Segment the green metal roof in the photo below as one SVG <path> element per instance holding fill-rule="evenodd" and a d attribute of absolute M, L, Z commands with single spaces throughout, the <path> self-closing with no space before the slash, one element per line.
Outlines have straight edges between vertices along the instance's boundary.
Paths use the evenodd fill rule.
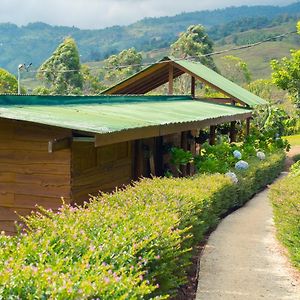
<path fill-rule="evenodd" d="M 247 106 L 251 107 L 267 104 L 267 102 L 263 99 L 243 88 L 214 71 L 200 63 L 182 59 L 181 61 L 171 57 L 165 57 L 160 61 L 152 65 L 145 68 L 139 72 L 133 75 L 111 87 L 103 91 L 102 94 L 145 94 L 162 85 L 168 82 L 169 78 L 169 64 L 172 64 L 174 68 L 174 72 L 173 77 L 175 78 L 181 75 L 185 72 L 197 78 L 201 81 L 216 88 L 229 96 L 238 100 Z"/>
<path fill-rule="evenodd" d="M 129 129 L 140 128 L 151 126 L 199 121 L 227 116 L 234 116 L 238 117 L 251 112 L 251 110 L 229 105 L 221 105 L 203 101 L 197 101 L 188 96 L 95 96 L 91 97 L 65 96 L 16 96 L 0 95 L 0 118 L 26 121 L 31 122 L 99 134 L 117 132 Z"/>
<path fill-rule="evenodd" d="M 263 99 L 243 88 L 222 76 L 216 72 L 207 67 L 200 63 L 184 60 L 179 60 L 175 63 L 183 67 L 198 76 L 202 78 L 209 83 L 217 87 L 231 96 L 242 101 L 251 107 L 258 105 L 263 105 L 268 103 Z"/>

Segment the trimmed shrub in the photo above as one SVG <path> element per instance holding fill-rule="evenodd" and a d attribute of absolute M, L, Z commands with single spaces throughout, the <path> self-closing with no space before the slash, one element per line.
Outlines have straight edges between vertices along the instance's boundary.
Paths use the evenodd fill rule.
<path fill-rule="evenodd" d="M 246 171 L 236 171 L 237 176 L 239 180 L 239 184 L 237 186 L 237 201 L 236 206 L 240 206 L 253 197 L 256 193 L 260 191 L 266 186 L 274 181 L 274 180 L 284 168 L 285 157 L 285 153 L 280 151 L 271 155 L 267 155 L 265 160 L 262 161 L 257 158 L 253 158 L 249 160 L 249 169 Z"/>
<path fill-rule="evenodd" d="M 105 194 L 94 198 L 84 207 L 71 207 L 64 205 L 58 213 L 41 209 L 41 213 L 26 218 L 27 229 L 21 232 L 15 237 L 0 236 L 0 299 L 160 299 L 164 299 L 175 293 L 178 288 L 186 282 L 186 270 L 191 260 L 191 248 L 203 238 L 206 232 L 216 226 L 221 216 L 234 207 L 241 205 L 277 175 L 282 164 L 283 154 L 274 154 L 262 161 L 258 159 L 250 164 L 249 169 L 238 174 L 240 182 L 235 185 L 227 176 L 219 174 L 209 175 L 199 175 L 193 178 L 162 178 L 144 179 L 127 188 L 123 191 L 117 191 L 113 194 Z M 241 192 L 246 187 L 247 193 Z"/>
<path fill-rule="evenodd" d="M 295 167 L 293 172 L 288 176 L 276 182 L 272 187 L 269 196 L 273 206 L 274 216 L 274 220 L 277 231 L 277 235 L 279 239 L 287 248 L 292 261 L 297 268 L 300 269 L 300 200 L 300 169 L 297 173 Z"/>

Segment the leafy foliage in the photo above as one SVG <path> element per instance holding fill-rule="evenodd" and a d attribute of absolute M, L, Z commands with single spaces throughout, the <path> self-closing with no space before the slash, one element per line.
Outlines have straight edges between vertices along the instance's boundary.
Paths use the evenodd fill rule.
<path fill-rule="evenodd" d="M 170 152 L 171 154 L 171 162 L 176 168 L 179 173 L 181 173 L 179 167 L 187 165 L 189 163 L 193 162 L 193 156 L 191 152 L 190 151 L 186 151 L 180 148 L 174 147 L 172 147 Z"/>
<path fill-rule="evenodd" d="M 271 202 L 272 200 L 274 215 L 274 220 L 277 231 L 277 235 L 279 239 L 287 248 L 291 258 L 296 267 L 300 270 L 300 204 L 299 200 L 300 196 L 300 173 L 299 162 L 296 163 L 298 164 L 293 166 L 293 171 L 291 175 L 278 181 L 271 187 L 271 191 L 269 195 Z"/>
<path fill-rule="evenodd" d="M 250 83 L 251 79 L 251 74 L 248 67 L 247 63 L 240 58 L 232 55 L 228 55 L 223 57 L 222 58 L 223 64 L 223 68 L 222 69 L 225 77 L 238 84 L 245 84 Z"/>
<path fill-rule="evenodd" d="M 271 132 L 266 132 L 260 133 L 258 132 L 254 135 L 246 136 L 243 142 L 237 143 L 221 142 L 216 145 L 211 145 L 206 142 L 202 144 L 200 154 L 193 157 L 189 151 L 185 151 L 182 149 L 176 148 L 172 148 L 173 152 L 176 150 L 175 155 L 171 152 L 172 156 L 171 162 L 178 168 L 179 165 L 184 165 L 188 163 L 194 163 L 199 174 L 204 173 L 209 174 L 220 173 L 224 174 L 237 167 L 237 163 L 244 164 L 240 159 L 244 160 L 249 163 L 249 161 L 254 162 L 261 160 L 257 153 L 261 152 L 265 155 L 270 155 L 279 151 L 284 150 L 288 151 L 290 147 L 289 143 Z M 175 156 L 176 159 L 172 158 Z"/>
<path fill-rule="evenodd" d="M 5 70 L 0 68 L 0 93 L 3 94 L 9 93 L 16 94 L 18 91 L 18 83 L 16 77 Z"/>
<path fill-rule="evenodd" d="M 81 73 L 83 78 L 83 82 L 82 93 L 85 95 L 96 95 L 106 88 L 106 87 L 97 77 L 92 74 L 90 68 L 86 65 L 82 65 L 81 68 Z"/>
<path fill-rule="evenodd" d="M 265 161 L 252 164 L 251 170 L 238 175 L 240 184 L 233 184 L 230 179 L 223 175 L 201 175 L 194 178 L 162 178 L 146 179 L 113 194 L 107 194 L 93 198 L 91 202 L 84 207 L 72 207 L 65 205 L 57 213 L 41 209 L 41 214 L 32 215 L 26 219 L 27 228 L 15 237 L 0 236 L 0 298 L 7 299 L 126 299 L 164 299 L 175 292 L 181 284 L 186 283 L 186 270 L 192 256 L 191 248 L 203 239 L 205 232 L 217 224 L 221 215 L 233 207 L 240 206 L 267 183 L 274 179 L 280 170 L 284 156 L 280 154 L 274 154 Z M 245 189 L 247 193 L 242 194 Z"/>
<path fill-rule="evenodd" d="M 109 82 L 115 82 L 120 81 L 132 75 L 137 72 L 141 70 L 142 57 L 141 53 L 138 53 L 135 48 L 131 48 L 126 50 L 121 51 L 119 54 L 110 56 L 109 58 L 104 61 L 104 75 L 105 73 L 104 79 Z"/>
<path fill-rule="evenodd" d="M 213 43 L 208 36 L 205 29 L 202 25 L 192 25 L 188 27 L 186 32 L 181 33 L 177 41 L 171 45 L 171 54 L 176 57 L 181 58 L 192 57 L 196 59 L 205 65 L 215 70 L 216 70 L 216 67 L 211 56 L 201 56 L 213 52 Z"/>
<path fill-rule="evenodd" d="M 300 126 L 298 117 L 291 117 L 281 108 L 275 105 L 269 105 L 265 106 L 260 106 L 255 108 L 253 116 L 253 120 L 251 129 L 255 132 L 260 135 L 264 135 L 268 137 L 274 136 L 277 134 L 281 136 L 293 134 L 299 132 Z"/>
<path fill-rule="evenodd" d="M 294 51 L 296 50 L 291 50 L 291 59 L 285 57 L 281 61 L 275 60 L 271 61 L 271 66 L 273 70 L 272 77 L 273 81 L 276 85 L 284 90 L 287 90 L 293 98 L 296 104 L 300 107 L 300 50 Z"/>
<path fill-rule="evenodd" d="M 253 81 L 248 84 L 247 89 L 251 92 L 257 95 L 266 100 L 270 101 L 270 103 L 274 103 L 279 104 L 278 100 L 282 100 L 284 98 L 285 94 L 273 83 L 271 79 L 258 79 L 254 81 Z"/>
<path fill-rule="evenodd" d="M 38 78 L 45 81 L 47 85 L 49 85 L 51 92 L 55 94 L 79 94 L 83 86 L 83 78 L 80 72 L 80 60 L 78 50 L 75 41 L 71 38 L 66 38 L 62 44 L 60 44 L 51 57 L 43 63 L 39 70 Z"/>

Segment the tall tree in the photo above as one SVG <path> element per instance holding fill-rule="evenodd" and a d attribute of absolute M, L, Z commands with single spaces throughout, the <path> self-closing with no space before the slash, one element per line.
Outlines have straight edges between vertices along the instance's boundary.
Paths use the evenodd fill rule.
<path fill-rule="evenodd" d="M 272 77 L 273 82 L 279 87 L 284 90 L 288 91 L 294 102 L 300 107 L 300 50 L 294 51 L 296 50 L 291 50 L 291 58 L 284 57 L 281 61 L 275 60 L 271 60 L 271 66 L 273 70 Z"/>
<path fill-rule="evenodd" d="M 38 74 L 38 78 L 44 81 L 50 89 L 53 94 L 80 94 L 83 86 L 83 77 L 79 70 L 81 70 L 80 59 L 78 49 L 75 42 L 72 38 L 66 38 L 58 47 L 54 52 L 51 57 L 44 62 L 40 68 Z"/>
<path fill-rule="evenodd" d="M 142 56 L 140 52 L 137 52 L 135 48 L 129 48 L 131 49 L 124 50 L 116 55 L 112 55 L 104 61 L 104 78 L 107 82 L 112 83 L 116 83 L 114 82 L 120 81 L 128 77 L 141 70 Z"/>
<path fill-rule="evenodd" d="M 18 89 L 18 85 L 16 77 L 4 69 L 0 68 L 0 93 L 3 94 L 10 94 L 17 93 Z"/>
<path fill-rule="evenodd" d="M 272 77 L 273 82 L 279 87 L 284 90 L 288 91 L 294 102 L 300 107 L 300 50 L 291 50 L 291 58 L 284 57 L 281 61 L 275 60 L 271 60 L 271 66 L 273 70 Z M 300 20 L 297 25 L 298 32 L 300 35 Z"/>
<path fill-rule="evenodd" d="M 103 84 L 97 77 L 92 74 L 90 68 L 86 65 L 82 65 L 81 69 L 81 73 L 83 77 L 83 86 L 82 90 L 83 94 L 90 95 L 96 95 L 106 88 Z"/>
<path fill-rule="evenodd" d="M 199 61 L 203 64 L 215 70 L 217 69 L 215 64 L 211 56 L 204 56 L 213 52 L 213 43 L 206 32 L 204 27 L 201 25 L 192 25 L 188 27 L 186 32 L 181 33 L 178 39 L 171 46 L 171 54 L 177 58 L 183 58 L 192 57 Z"/>
<path fill-rule="evenodd" d="M 222 67 L 222 71 L 227 78 L 234 82 L 238 84 L 249 84 L 251 81 L 251 74 L 248 67 L 247 63 L 240 58 L 232 55 L 228 55 L 221 58 Z"/>

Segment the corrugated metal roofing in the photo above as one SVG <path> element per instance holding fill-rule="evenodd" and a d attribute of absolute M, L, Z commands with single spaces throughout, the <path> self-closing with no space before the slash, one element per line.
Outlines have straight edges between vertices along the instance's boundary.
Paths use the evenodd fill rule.
<path fill-rule="evenodd" d="M 124 80 L 112 87 L 104 91 L 103 94 L 142 94 L 147 93 L 156 88 L 168 82 L 169 78 L 169 64 L 174 65 L 173 78 L 176 78 L 186 72 L 208 84 L 220 90 L 225 94 L 240 101 L 249 107 L 253 107 L 257 105 L 263 105 L 267 103 L 266 101 L 222 76 L 216 72 L 204 66 L 203 64 L 186 60 L 177 60 L 167 57 L 162 60 L 163 61 L 158 62 L 134 75 Z"/>
<path fill-rule="evenodd" d="M 231 96 L 242 101 L 251 107 L 258 105 L 263 105 L 268 103 L 261 98 L 227 79 L 216 72 L 207 67 L 200 63 L 184 60 L 180 60 L 175 63 L 183 67 L 199 77 L 202 78 L 209 83 L 217 87 Z"/>
<path fill-rule="evenodd" d="M 117 132 L 129 129 L 140 128 L 152 126 L 191 122 L 206 120 L 229 116 L 234 116 L 237 120 L 246 114 L 251 114 L 251 110 L 229 105 L 222 105 L 201 101 L 192 100 L 192 98 L 187 96 L 104 96 L 84 97 L 38 96 L 0 96 L 0 118 L 4 118 L 31 122 L 99 134 Z"/>

